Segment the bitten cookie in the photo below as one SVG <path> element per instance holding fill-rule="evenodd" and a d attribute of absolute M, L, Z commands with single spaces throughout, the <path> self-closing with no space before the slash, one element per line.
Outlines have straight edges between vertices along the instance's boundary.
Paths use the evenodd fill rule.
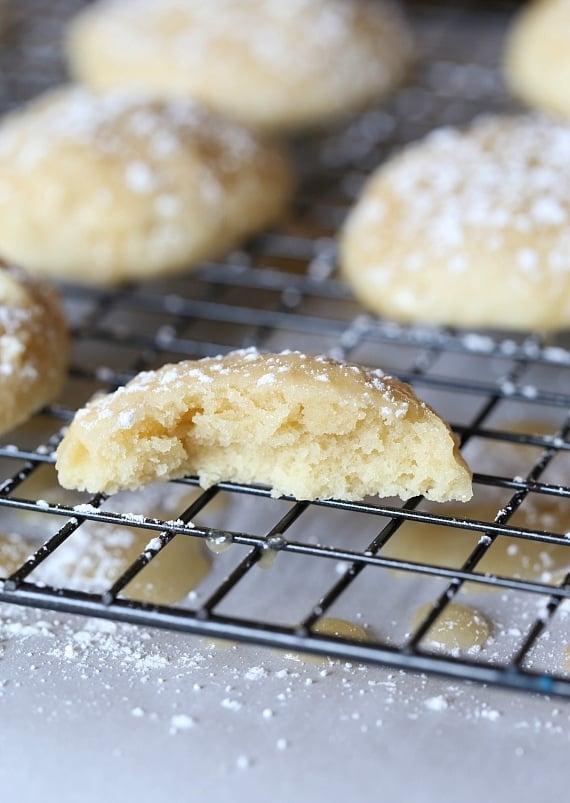
<path fill-rule="evenodd" d="M 163 97 L 190 97 L 221 113 L 255 128 L 292 129 L 321 123 L 378 101 L 400 82 L 412 57 L 412 38 L 404 18 L 392 4 L 367 0 L 221 0 L 214 2 L 194 0 L 102 0 L 80 13 L 70 26 L 66 47 L 72 74 L 82 83 L 100 91 L 119 86 L 145 90 Z"/>
<path fill-rule="evenodd" d="M 68 339 L 66 323 L 56 295 L 49 287 L 27 276 L 17 268 L 0 265 L 0 432 L 6 432 L 23 422 L 57 395 L 65 377 L 68 352 Z"/>
<path fill-rule="evenodd" d="M 0 127 L 0 253 L 36 273 L 85 284 L 104 285 L 150 278 L 186 269 L 201 260 L 218 256 L 277 219 L 286 208 L 293 182 L 289 162 L 281 149 L 237 125 L 222 120 L 187 101 L 148 101 L 121 91 L 98 96 L 84 89 L 70 87 L 51 93 L 9 116 Z"/>
<path fill-rule="evenodd" d="M 404 322 L 424 322 L 463 326 L 549 331 L 565 328 L 570 322 L 570 127 L 534 116 L 494 117 L 481 118 L 465 130 L 439 129 L 382 165 L 370 180 L 348 218 L 341 237 L 340 258 L 342 273 L 363 305 L 380 314 Z"/>
<path fill-rule="evenodd" d="M 570 3 L 566 0 L 535 0 L 530 2 L 516 15 L 506 40 L 504 59 L 504 72 L 507 84 L 516 96 L 531 107 L 557 114 L 566 119 L 570 119 Z"/>
<path fill-rule="evenodd" d="M 197 474 L 204 488 L 220 481 L 267 484 L 272 488 L 272 496 L 290 495 L 300 499 L 336 498 L 357 500 L 369 495 L 412 497 L 421 493 L 433 500 L 468 499 L 471 495 L 471 475 L 460 454 L 453 434 L 435 412 L 416 397 L 410 387 L 377 371 L 293 352 L 262 355 L 252 349 L 233 352 L 225 356 L 167 365 L 157 371 L 141 373 L 126 386 L 108 396 L 93 401 L 77 413 L 57 452 L 56 468 L 62 486 L 107 493 L 137 488 L 156 479 L 167 480 Z"/>

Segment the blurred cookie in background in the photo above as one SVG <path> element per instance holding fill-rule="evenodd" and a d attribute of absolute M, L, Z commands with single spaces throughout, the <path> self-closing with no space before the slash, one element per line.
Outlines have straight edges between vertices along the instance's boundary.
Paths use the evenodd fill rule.
<path fill-rule="evenodd" d="M 291 130 L 322 124 L 377 102 L 400 83 L 413 59 L 413 38 L 401 11 L 391 3 L 360 0 L 220 0 L 210 3 L 199 0 L 102 0 L 82 11 L 69 26 L 66 46 L 71 72 L 75 79 L 99 91 L 122 86 L 146 91 L 160 97 L 189 97 L 233 119 L 254 127 L 276 130 Z"/>
<path fill-rule="evenodd" d="M 80 87 L 67 87 L 47 93 L 4 119 L 0 126 L 0 253 L 34 273 L 81 284 L 112 285 L 184 271 L 204 259 L 220 256 L 279 218 L 287 208 L 294 181 L 289 162 L 282 148 L 185 100 L 170 101 L 150 100 L 122 90 L 98 95 Z"/>
<path fill-rule="evenodd" d="M 504 58 L 504 70 L 506 82 L 515 96 L 530 107 L 556 114 L 570 120 L 570 3 L 566 0 L 534 0 L 524 6 L 513 21 L 506 43 Z"/>
<path fill-rule="evenodd" d="M 491 115 L 480 118 L 465 129 L 439 128 L 381 165 L 369 180 L 345 224 L 340 243 L 341 272 L 364 307 L 397 321 L 512 330 L 556 331 L 570 326 L 570 126 L 533 115 Z"/>

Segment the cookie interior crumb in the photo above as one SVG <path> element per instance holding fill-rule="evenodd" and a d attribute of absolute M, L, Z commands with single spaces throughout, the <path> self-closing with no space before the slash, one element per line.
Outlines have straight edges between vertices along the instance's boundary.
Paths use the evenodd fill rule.
<path fill-rule="evenodd" d="M 57 452 L 57 468 L 61 484 L 67 487 L 107 493 L 140 487 L 154 480 L 167 480 L 195 473 L 204 488 L 223 480 L 270 485 L 273 496 L 289 495 L 304 500 L 331 498 L 358 500 L 370 495 L 410 497 L 421 494 L 433 500 L 468 499 L 471 495 L 471 475 L 458 450 L 456 440 L 447 425 L 403 383 L 378 371 L 293 352 L 263 355 L 252 349 L 233 352 L 226 356 L 167 365 L 155 372 L 144 372 L 113 394 L 97 399 L 78 412 Z"/>

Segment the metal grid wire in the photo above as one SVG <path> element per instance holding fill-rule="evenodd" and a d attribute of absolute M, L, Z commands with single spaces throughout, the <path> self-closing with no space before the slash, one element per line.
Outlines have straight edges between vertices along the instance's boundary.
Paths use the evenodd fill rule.
<path fill-rule="evenodd" d="M 414 79 L 387 104 L 325 134 L 293 143 L 301 179 L 293 213 L 283 228 L 260 236 L 245 249 L 182 277 L 112 291 L 62 287 L 76 347 L 64 395 L 27 425 L 4 437 L 0 450 L 0 504 L 7 528 L 32 519 L 42 535 L 35 552 L 4 578 L 0 592 L 3 601 L 344 658 L 569 696 L 570 686 L 559 659 L 565 645 L 559 607 L 570 597 L 570 543 L 563 538 L 570 525 L 570 489 L 559 476 L 568 476 L 570 444 L 570 353 L 563 338 L 547 341 L 537 333 L 500 334 L 402 326 L 363 314 L 345 285 L 335 278 L 335 233 L 368 174 L 391 150 L 441 124 L 463 124 L 480 112 L 507 108 L 509 102 L 501 86 L 497 64 L 508 14 L 502 7 L 486 11 L 413 5 L 411 11 L 424 55 Z M 74 411 L 96 391 L 115 389 L 141 370 L 177 360 L 212 355 L 251 344 L 267 350 L 295 348 L 342 357 L 397 373 L 449 420 L 474 464 L 475 506 L 462 509 L 426 504 L 424 500 L 373 500 L 361 504 L 332 501 L 314 503 L 270 499 L 267 489 L 224 483 L 206 492 L 196 491 L 172 519 L 138 514 L 136 496 L 132 511 L 103 496 L 71 498 L 56 488 L 44 499 L 39 474 L 53 469 L 53 451 Z M 77 0 L 29 0 L 16 11 L 1 48 L 0 102 L 5 110 L 63 79 L 58 45 L 61 24 L 81 3 Z M 93 522 L 104 546 L 105 532 L 126 527 L 147 531 L 151 544 L 100 590 L 35 581 L 35 573 Z M 182 604 L 157 605 L 129 596 L 129 584 L 177 538 L 233 546 L 214 560 L 218 567 Z M 502 643 L 491 652 L 445 654 L 429 645 L 428 631 L 452 602 L 481 600 L 496 619 L 505 619 Z M 373 622 L 367 641 L 318 634 L 313 628 L 322 616 Z M 513 556 L 533 549 L 544 571 L 532 574 L 484 562 L 496 549 Z M 436 538 L 453 539 L 453 560 L 430 548 Z M 411 600 L 433 603 L 411 626 Z M 183 491 L 197 487 L 194 477 L 174 484 Z M 265 573 L 256 569 L 277 555 L 276 566 Z M 558 646 L 541 659 L 544 641 Z M 558 555 L 552 572 L 550 549 Z"/>

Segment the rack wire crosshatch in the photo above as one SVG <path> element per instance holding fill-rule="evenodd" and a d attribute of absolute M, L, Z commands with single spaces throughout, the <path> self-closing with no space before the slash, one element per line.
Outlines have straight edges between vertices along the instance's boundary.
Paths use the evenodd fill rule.
<path fill-rule="evenodd" d="M 402 326 L 365 315 L 335 275 L 335 233 L 368 173 L 393 149 L 420 136 L 438 124 L 462 124 L 481 112 L 508 108 L 497 65 L 508 14 L 501 10 L 464 10 L 414 5 L 411 10 L 424 57 L 413 79 L 388 102 L 344 126 L 293 144 L 301 178 L 293 213 L 281 229 L 263 234 L 245 249 L 179 278 L 109 291 L 62 287 L 75 340 L 74 356 L 65 394 L 32 422 L 5 437 L 0 448 L 0 503 L 4 517 L 39 515 L 45 544 L 1 581 L 0 601 L 99 617 L 359 661 L 570 697 L 570 682 L 563 672 L 564 628 L 559 624 L 561 606 L 570 596 L 570 540 L 563 539 L 570 527 L 570 487 L 558 478 L 567 471 L 570 449 L 570 350 L 565 339 L 547 341 L 535 332 L 509 335 Z M 378 366 L 406 380 L 451 423 L 467 451 L 474 443 L 499 454 L 497 467 L 475 468 L 475 494 L 492 493 L 493 513 L 479 516 L 424 504 L 423 500 L 371 500 L 361 504 L 332 501 L 310 503 L 271 499 L 266 489 L 225 483 L 198 494 L 171 521 L 123 510 L 101 496 L 70 501 L 64 495 L 41 499 L 33 493 L 35 476 L 54 463 L 53 451 L 75 409 L 96 391 L 115 389 L 139 371 L 171 361 L 207 356 L 252 344 L 263 349 L 296 348 Z M 57 41 L 61 24 L 80 4 L 79 0 L 29 1 L 9 28 L 1 47 L 0 100 L 5 110 L 64 78 Z M 148 531 L 150 544 L 127 569 L 101 592 L 36 583 L 33 572 L 71 541 L 88 521 L 110 528 L 133 526 Z M 233 543 L 219 576 L 182 605 L 155 605 L 130 598 L 124 588 L 177 537 Z M 502 649 L 471 654 L 443 654 L 425 644 L 425 635 L 451 602 L 492 589 L 500 593 L 486 596 L 510 621 Z M 526 545 L 563 550 L 565 572 L 523 577 L 484 570 L 485 556 L 507 539 L 513 555 Z M 418 539 L 429 545 L 435 527 L 463 545 L 462 557 L 455 564 L 390 550 L 402 531 L 413 525 Z M 346 617 L 378 618 L 367 641 L 323 635 L 314 631 L 315 622 L 345 605 Z M 432 605 L 414 628 L 400 607 L 418 583 Z M 294 611 L 271 615 L 263 594 L 279 601 L 287 598 L 291 573 L 304 587 Z M 534 521 L 519 516 L 531 500 L 552 502 L 557 516 Z M 223 527 L 208 525 L 208 509 L 223 496 L 227 518 Z M 501 454 L 513 449 L 525 459 L 516 472 L 505 469 Z M 545 638 L 557 643 L 556 659 L 541 665 L 540 647 Z M 256 572 L 270 554 L 277 554 L 277 566 L 265 574 Z M 232 599 L 242 586 L 248 604 L 233 606 Z M 176 485 L 193 488 L 197 482 L 190 477 Z M 283 558 L 295 567 L 281 572 Z M 541 420 L 541 427 L 518 424 Z"/>

